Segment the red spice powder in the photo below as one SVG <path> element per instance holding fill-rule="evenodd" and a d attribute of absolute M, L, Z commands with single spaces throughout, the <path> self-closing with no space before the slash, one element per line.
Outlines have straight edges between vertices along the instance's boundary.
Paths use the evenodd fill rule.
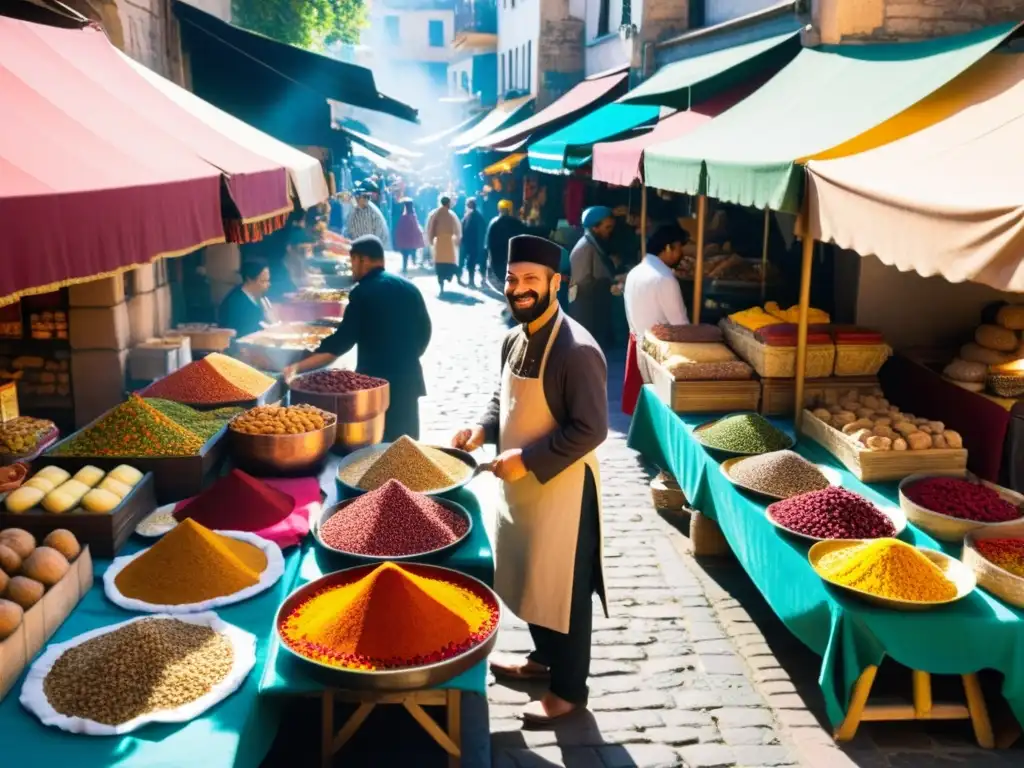
<path fill-rule="evenodd" d="M 277 524 L 290 515 L 294 508 L 294 498 L 270 486 L 240 470 L 234 469 L 173 514 L 178 522 L 190 518 L 209 529 L 256 532 Z"/>
<path fill-rule="evenodd" d="M 987 560 L 1017 576 L 1024 578 L 1024 539 L 985 539 L 976 541 L 975 546 L 978 552 Z"/>
<path fill-rule="evenodd" d="M 904 495 L 913 502 L 926 509 L 941 514 L 960 519 L 989 523 L 1005 522 L 1020 519 L 1021 515 L 1015 506 L 1001 498 L 997 492 L 986 486 L 960 478 L 944 477 L 934 477 L 917 481 L 903 490 Z"/>
<path fill-rule="evenodd" d="M 463 536 L 469 528 L 465 518 L 426 496 L 414 493 L 397 480 L 390 480 L 379 488 L 357 498 L 329 519 L 320 529 L 320 536 L 327 545 L 346 552 L 379 557 L 399 557 L 429 552 L 451 544 Z"/>
<path fill-rule="evenodd" d="M 162 398 L 185 404 L 210 405 L 250 401 L 256 399 L 262 392 L 252 392 L 243 385 L 253 387 L 269 382 L 264 389 L 273 383 L 272 379 L 247 366 L 224 356 L 218 356 L 212 361 L 205 359 L 193 362 L 155 382 L 140 392 L 143 397 Z M 229 378 L 230 374 L 238 377 L 238 383 L 234 383 Z M 222 357 L 234 364 L 223 364 Z"/>

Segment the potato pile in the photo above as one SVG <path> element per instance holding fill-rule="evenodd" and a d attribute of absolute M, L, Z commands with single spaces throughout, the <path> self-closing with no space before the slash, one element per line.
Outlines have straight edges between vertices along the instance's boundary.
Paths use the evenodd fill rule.
<path fill-rule="evenodd" d="M 234 418 L 229 427 L 234 431 L 251 435 L 293 435 L 316 431 L 322 429 L 330 423 L 335 417 L 315 407 L 306 405 L 295 406 L 258 406 Z"/>
<path fill-rule="evenodd" d="M 140 471 L 127 465 L 121 465 L 107 473 L 97 467 L 89 465 L 82 468 L 72 477 L 68 471 L 56 466 L 45 466 L 19 488 L 8 495 L 5 502 L 8 511 L 15 514 L 26 513 L 40 506 L 46 512 L 58 514 L 72 511 L 79 507 L 86 512 L 97 513 L 111 513 L 119 507 L 122 501 L 142 479 L 143 475 Z"/>
<path fill-rule="evenodd" d="M 71 532 L 63 529 L 54 530 L 46 536 L 41 546 L 37 546 L 35 537 L 27 531 L 17 528 L 10 528 L 0 531 L 0 641 L 10 636 L 21 624 L 23 613 L 37 603 L 43 596 L 46 590 L 59 582 L 69 570 L 71 564 L 78 556 L 81 550 L 80 544 Z"/>
<path fill-rule="evenodd" d="M 875 451 L 894 451 L 942 449 L 961 449 L 964 441 L 958 432 L 946 429 L 944 423 L 902 412 L 883 397 L 882 391 L 876 388 L 871 394 L 861 394 L 855 391 L 848 392 L 837 404 L 815 404 L 813 415 L 833 428 L 838 430 L 865 449 Z"/>

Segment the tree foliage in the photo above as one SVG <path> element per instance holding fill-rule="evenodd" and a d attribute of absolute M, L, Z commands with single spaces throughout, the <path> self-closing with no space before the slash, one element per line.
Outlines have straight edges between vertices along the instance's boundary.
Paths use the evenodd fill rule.
<path fill-rule="evenodd" d="M 366 24 L 366 9 L 365 0 L 233 0 L 233 22 L 240 26 L 278 40 L 305 48 L 316 49 L 338 42 L 353 44 L 358 42 L 360 33 Z"/>

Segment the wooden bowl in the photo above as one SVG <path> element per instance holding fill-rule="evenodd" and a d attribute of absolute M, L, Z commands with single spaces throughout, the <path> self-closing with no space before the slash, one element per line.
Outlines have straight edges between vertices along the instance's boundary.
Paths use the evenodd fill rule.
<path fill-rule="evenodd" d="M 949 475 L 923 474 L 916 474 L 904 478 L 899 485 L 899 493 L 900 505 L 909 520 L 938 540 L 949 542 L 961 542 L 968 533 L 977 530 L 1000 530 L 1024 521 L 1024 516 L 1017 520 L 1000 523 L 989 523 L 957 518 L 922 507 L 909 499 L 904 492 L 905 488 L 916 482 L 933 477 L 949 477 Z M 993 489 L 1003 498 L 1020 509 L 1024 503 L 1024 496 L 1013 491 L 984 481 L 980 481 L 971 474 L 958 478 L 974 481 Z"/>
<path fill-rule="evenodd" d="M 737 481 L 731 474 L 731 469 L 738 463 L 750 457 L 736 457 L 722 462 L 720 470 L 725 478 L 736 487 L 756 495 L 776 500 L 783 500 L 790 498 L 762 491 Z M 819 464 L 813 465 L 821 472 L 832 487 L 841 487 L 841 473 L 834 468 Z"/>
<path fill-rule="evenodd" d="M 1012 538 L 1024 539 L 1024 521 L 999 524 L 982 529 L 975 529 L 966 535 L 961 557 L 962 561 L 975 575 L 979 586 L 1009 604 L 1019 608 L 1024 608 L 1024 578 L 1016 575 L 985 558 L 977 549 L 977 542 L 989 539 Z"/>

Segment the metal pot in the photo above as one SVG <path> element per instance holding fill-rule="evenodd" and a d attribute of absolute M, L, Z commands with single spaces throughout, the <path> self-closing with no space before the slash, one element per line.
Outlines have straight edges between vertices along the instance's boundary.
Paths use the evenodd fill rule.
<path fill-rule="evenodd" d="M 298 434 L 268 435 L 256 435 L 239 432 L 229 428 L 230 452 L 234 465 L 243 470 L 256 474 L 270 473 L 303 474 L 316 469 L 322 464 L 330 449 L 335 444 L 338 428 L 336 420 L 332 418 L 327 425 L 319 430 Z"/>
<path fill-rule="evenodd" d="M 353 451 L 381 443 L 384 436 L 386 420 L 386 415 L 382 413 L 365 421 L 345 423 L 339 421 L 336 439 L 336 443 L 346 451 Z"/>
<path fill-rule="evenodd" d="M 291 403 L 296 404 L 306 403 L 335 414 L 340 423 L 353 424 L 370 420 L 377 416 L 385 413 L 390 403 L 390 385 L 386 383 L 379 387 L 338 394 L 305 391 L 294 387 L 291 388 Z"/>

